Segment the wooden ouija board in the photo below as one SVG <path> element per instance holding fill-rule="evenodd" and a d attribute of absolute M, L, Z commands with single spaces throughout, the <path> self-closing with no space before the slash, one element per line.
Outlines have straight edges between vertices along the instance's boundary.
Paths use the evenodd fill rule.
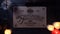
<path fill-rule="evenodd" d="M 16 28 L 45 28 L 47 23 L 46 20 L 46 7 L 28 7 L 22 6 L 18 6 L 17 11 L 14 12 L 13 10 L 13 27 Z"/>

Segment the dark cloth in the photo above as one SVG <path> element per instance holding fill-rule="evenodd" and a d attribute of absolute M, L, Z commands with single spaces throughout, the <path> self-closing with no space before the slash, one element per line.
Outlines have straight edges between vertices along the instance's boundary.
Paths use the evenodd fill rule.
<path fill-rule="evenodd" d="M 15 0 L 11 0 L 12 4 L 19 5 L 20 6 L 24 6 L 27 0 L 17 0 L 19 1 Z"/>
<path fill-rule="evenodd" d="M 1 3 L 5 0 L 0 0 L 0 5 L 1 7 Z"/>

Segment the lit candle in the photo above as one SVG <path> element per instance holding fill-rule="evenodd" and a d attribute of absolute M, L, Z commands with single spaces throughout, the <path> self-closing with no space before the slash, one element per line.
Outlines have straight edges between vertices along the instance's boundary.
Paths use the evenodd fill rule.
<path fill-rule="evenodd" d="M 59 32 L 60 26 L 60 22 L 54 22 L 53 25 L 48 25 L 47 28 L 50 32 L 51 30 L 51 34 L 60 34 L 60 30 Z"/>

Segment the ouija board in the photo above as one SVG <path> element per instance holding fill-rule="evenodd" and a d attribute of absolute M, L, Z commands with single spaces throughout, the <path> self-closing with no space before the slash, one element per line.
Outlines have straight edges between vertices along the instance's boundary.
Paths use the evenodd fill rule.
<path fill-rule="evenodd" d="M 17 9 L 18 10 L 14 12 L 13 10 L 13 27 L 16 28 L 45 28 L 46 26 L 46 22 L 47 24 L 46 19 L 46 7 L 28 7 L 22 6 L 18 6 Z"/>

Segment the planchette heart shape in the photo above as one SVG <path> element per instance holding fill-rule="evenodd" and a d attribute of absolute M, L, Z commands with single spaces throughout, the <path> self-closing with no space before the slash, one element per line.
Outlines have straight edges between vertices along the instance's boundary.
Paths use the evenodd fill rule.
<path fill-rule="evenodd" d="M 52 34 L 60 34 L 60 30 L 56 29 L 55 28 L 52 32 Z"/>

